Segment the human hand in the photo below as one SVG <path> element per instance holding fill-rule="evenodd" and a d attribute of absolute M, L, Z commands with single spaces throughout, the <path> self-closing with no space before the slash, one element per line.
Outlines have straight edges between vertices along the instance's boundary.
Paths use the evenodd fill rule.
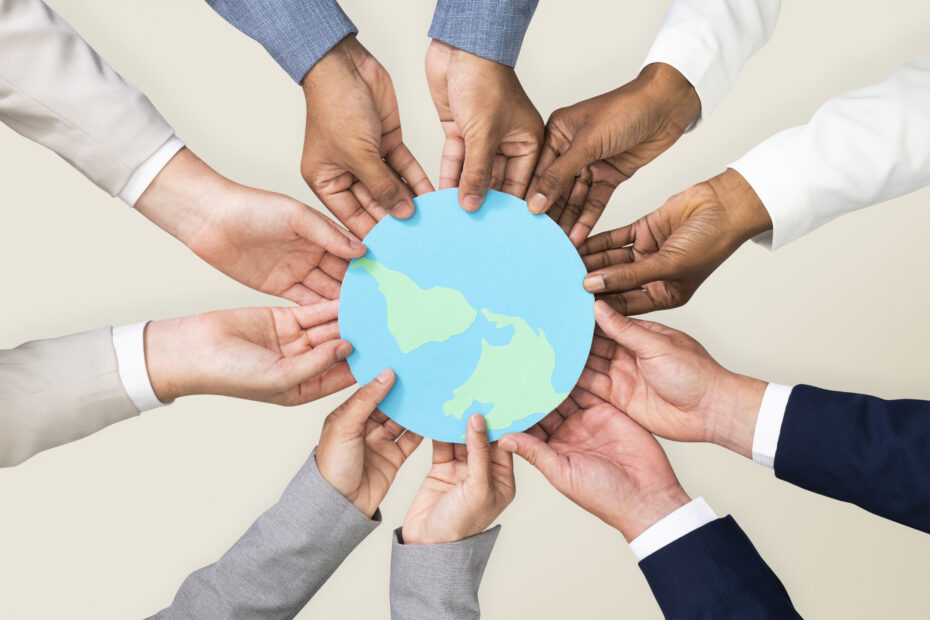
<path fill-rule="evenodd" d="M 523 198 L 538 156 L 544 130 L 542 119 L 523 89 L 513 69 L 505 65 L 483 58 L 434 39 L 429 46 L 426 57 L 426 73 L 430 91 L 445 137 L 440 170 L 440 189 L 459 187 L 459 204 L 468 211 L 475 211 L 480 207 L 489 188 Z"/>
<path fill-rule="evenodd" d="M 420 165 L 403 142 L 397 102 L 391 78 L 382 66 L 357 40 L 353 34 L 338 43 L 307 73 L 302 82 L 307 108 L 305 140 L 300 172 L 315 194 L 342 223 L 361 239 L 389 212 L 397 218 L 409 218 L 414 212 L 412 197 L 434 190 Z"/>
<path fill-rule="evenodd" d="M 628 226 L 593 236 L 580 246 L 579 251 L 590 273 L 584 280 L 584 289 L 598 294 L 620 312 L 629 316 L 684 305 L 708 276 L 746 241 L 772 227 L 772 221 L 757 195 L 739 173 L 729 168 L 723 173 L 670 198 L 663 206 Z"/>
<path fill-rule="evenodd" d="M 351 344 L 338 338 L 338 301 L 328 301 L 309 306 L 280 308 L 251 308 L 213 312 L 184 318 L 154 321 L 147 325 L 144 336 L 146 365 L 153 390 L 160 401 L 167 402 L 182 396 L 197 394 L 216 394 L 286 405 L 302 404 L 343 389 L 355 382 L 344 359 L 352 352 Z"/>
<path fill-rule="evenodd" d="M 357 239 L 314 209 L 286 196 L 239 185 L 217 173 L 189 150 L 184 148 L 176 154 L 156 177 L 136 203 L 136 209 L 157 225 L 177 238 L 202 259 L 230 277 L 256 290 L 302 304 L 337 298 L 349 259 L 364 255 L 366 249 Z"/>
<path fill-rule="evenodd" d="M 437 544 L 457 541 L 483 532 L 500 514 L 513 499 L 515 494 L 512 456 L 488 441 L 486 425 L 483 415 L 475 414 L 468 421 L 465 445 L 433 441 L 433 465 L 411 505 L 403 523 L 402 534 L 404 544 L 413 545 Z"/>
<path fill-rule="evenodd" d="M 605 337 L 596 334 L 591 355 L 579 381 L 579 386 L 622 410 L 650 432 L 672 440 L 713 442 L 751 458 L 755 424 L 767 383 L 730 372 L 715 361 L 697 341 L 683 333 L 656 323 L 628 318 L 615 312 L 602 300 L 595 303 L 596 320 Z"/>
<path fill-rule="evenodd" d="M 403 463 L 422 441 L 422 437 L 403 428 L 376 408 L 393 386 L 395 378 L 393 371 L 384 370 L 371 382 L 364 386 L 326 418 L 316 453 L 316 462 L 322 476 L 361 512 L 369 517 L 373 516 Z"/>
<path fill-rule="evenodd" d="M 547 420 L 545 438 L 536 433 L 509 434 L 500 439 L 501 449 L 518 454 L 539 470 L 554 487 L 574 502 L 621 532 L 627 541 L 631 541 L 651 526 L 691 500 L 680 485 L 662 448 L 651 434 L 613 406 L 578 388 Z"/>
<path fill-rule="evenodd" d="M 534 213 L 548 212 L 577 246 L 589 235 L 618 185 L 671 146 L 700 114 L 700 101 L 694 88 L 677 70 L 663 63 L 653 63 L 644 68 L 636 79 L 618 89 L 555 111 L 547 123 L 545 143 L 528 192 L 529 209 Z"/>

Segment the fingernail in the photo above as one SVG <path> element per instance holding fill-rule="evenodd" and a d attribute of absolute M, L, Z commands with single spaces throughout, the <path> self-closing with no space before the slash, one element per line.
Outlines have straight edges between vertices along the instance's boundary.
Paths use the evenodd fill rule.
<path fill-rule="evenodd" d="M 536 193 L 532 198 L 529 204 L 529 209 L 532 213 L 536 214 L 540 214 L 544 212 L 547 202 L 547 197 L 540 193 Z"/>
<path fill-rule="evenodd" d="M 486 425 L 484 416 L 480 415 L 472 415 L 470 422 L 472 429 L 476 431 L 481 432 L 485 431 Z"/>
<path fill-rule="evenodd" d="M 349 342 L 344 342 L 339 345 L 336 350 L 336 357 L 338 361 L 345 360 L 353 351 L 353 347 Z"/>
<path fill-rule="evenodd" d="M 405 200 L 398 203 L 391 211 L 391 215 L 400 218 L 404 218 L 408 217 L 413 214 L 414 208 L 410 201 Z"/>
<path fill-rule="evenodd" d="M 483 198 L 481 196 L 474 194 L 470 194 L 465 196 L 463 200 L 463 206 L 469 211 L 475 211 L 479 209 L 483 202 Z"/>
<path fill-rule="evenodd" d="M 385 369 L 378 374 L 375 379 L 378 383 L 384 384 L 388 383 L 392 373 L 391 369 Z"/>
<path fill-rule="evenodd" d="M 510 453 L 515 452 L 516 448 L 516 443 L 509 439 L 504 439 L 499 442 L 499 447 L 503 450 Z"/>
<path fill-rule="evenodd" d="M 606 282 L 603 276 L 604 275 L 597 274 L 586 277 L 583 282 L 583 285 L 586 290 L 590 292 L 598 292 L 604 290 L 606 287 Z"/>
<path fill-rule="evenodd" d="M 365 248 L 364 244 L 359 241 L 352 239 L 349 240 L 349 245 L 353 250 L 357 250 Z"/>
<path fill-rule="evenodd" d="M 613 313 L 613 311 L 607 303 L 602 300 L 595 301 L 594 311 L 595 309 L 595 315 L 600 318 L 606 318 L 610 317 Z"/>

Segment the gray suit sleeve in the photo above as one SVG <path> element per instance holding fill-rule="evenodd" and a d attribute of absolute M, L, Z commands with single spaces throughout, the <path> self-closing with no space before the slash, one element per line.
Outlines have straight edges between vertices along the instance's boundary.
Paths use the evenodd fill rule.
<path fill-rule="evenodd" d="M 182 584 L 171 606 L 151 617 L 158 620 L 203 618 L 218 619 L 246 618 L 266 620 L 292 618 L 297 614 L 355 547 L 380 524 L 380 511 L 371 520 L 361 513 L 322 477 L 316 466 L 315 451 L 289 484 L 278 502 L 258 518 L 242 537 L 215 563 L 191 574 Z"/>
<path fill-rule="evenodd" d="M 358 32 L 355 26 L 343 11 L 336 0 L 207 0 L 208 4 L 228 22 L 246 35 L 260 43 L 293 80 L 300 83 L 308 71 L 337 43 L 349 34 Z"/>
<path fill-rule="evenodd" d="M 119 375 L 111 328 L 107 327 L 59 338 L 33 341 L 11 350 L 0 351 L 0 467 L 17 465 L 40 451 L 80 439 L 116 422 L 139 414 L 126 393 Z"/>
<path fill-rule="evenodd" d="M 390 584 L 391 617 L 395 620 L 468 620 L 480 618 L 478 590 L 490 555 L 500 530 L 499 525 L 480 534 L 456 542 L 432 545 L 403 545 L 401 528 L 395 529 L 392 552 Z"/>
<path fill-rule="evenodd" d="M 511 67 L 515 66 L 525 35 L 537 6 L 539 0 L 438 0 L 429 32 L 429 36 L 455 47 Z"/>

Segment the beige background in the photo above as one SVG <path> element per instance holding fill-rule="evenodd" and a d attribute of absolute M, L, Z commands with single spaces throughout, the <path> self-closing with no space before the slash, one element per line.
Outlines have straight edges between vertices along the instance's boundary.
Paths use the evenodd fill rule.
<path fill-rule="evenodd" d="M 0 472 L 0 618 L 128 618 L 145 616 L 168 604 L 187 573 L 216 559 L 277 496 L 315 444 L 323 417 L 343 396 L 292 409 L 214 397 L 192 397 Z M 930 189 L 833 223 L 775 254 L 748 245 L 715 274 L 686 308 L 654 317 L 694 335 L 727 366 L 763 378 L 899 397 L 930 398 L 926 360 L 930 304 L 927 282 Z M 0 130 L 0 259 L 3 265 L 1 346 L 113 324 L 275 302 L 224 277 L 119 201 L 110 199 L 54 155 L 4 129 Z M 51 2 L 118 70 L 144 90 L 198 155 L 237 181 L 282 191 L 318 204 L 297 173 L 304 124 L 301 93 L 259 46 L 229 27 L 203 3 L 190 0 L 56 0 Z M 803 123 L 828 96 L 874 81 L 926 49 L 930 4 L 920 0 L 869 3 L 824 0 L 785 3 L 773 41 L 749 63 L 734 91 L 706 122 L 617 192 L 600 229 L 622 225 L 660 205 L 667 196 L 712 175 L 776 130 Z M 732 513 L 785 584 L 800 611 L 810 618 L 925 618 L 929 615 L 930 537 L 852 507 L 792 488 L 758 465 L 710 446 L 666 444 L 675 469 L 692 496 L 704 495 L 719 514 Z M 553 491 L 533 469 L 518 464 L 518 498 L 502 518 L 504 528 L 485 577 L 481 598 L 486 619 L 657 617 L 660 611 L 621 536 Z M 524 46 L 517 72 L 545 118 L 554 109 L 615 87 L 634 76 L 668 3 L 543 0 Z M 442 141 L 421 68 L 433 2 L 343 1 L 361 31 L 361 39 L 391 72 L 397 88 L 407 142 L 435 180 Z M 387 522 L 362 544 L 304 611 L 302 618 L 386 618 L 390 530 L 399 524 L 426 468 L 430 450 L 422 448 L 402 472 L 382 507 Z"/>

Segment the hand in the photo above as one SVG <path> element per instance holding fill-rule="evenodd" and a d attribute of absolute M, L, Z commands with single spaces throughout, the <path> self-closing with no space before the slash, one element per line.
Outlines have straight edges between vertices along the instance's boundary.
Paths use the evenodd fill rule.
<path fill-rule="evenodd" d="M 500 439 L 501 449 L 519 454 L 540 471 L 554 487 L 574 502 L 621 532 L 630 542 L 651 526 L 691 500 L 680 485 L 663 450 L 653 436 L 620 411 L 583 390 L 577 389 L 547 420 L 546 437 L 528 433 L 506 435 Z"/>
<path fill-rule="evenodd" d="M 547 212 L 558 223 L 576 246 L 580 245 L 592 230 L 617 186 L 672 145 L 700 114 L 700 101 L 694 88 L 677 70 L 661 62 L 646 66 L 637 78 L 618 89 L 554 112 L 548 121 L 545 142 L 528 194 L 530 210 L 534 213 Z"/>
<path fill-rule="evenodd" d="M 391 370 L 383 370 L 373 381 L 359 389 L 352 397 L 328 416 L 325 421 L 316 455 L 316 462 L 322 476 L 363 514 L 372 517 L 386 494 L 400 467 L 421 442 L 422 437 L 403 428 L 376 408 L 393 386 L 395 377 Z"/>
<path fill-rule="evenodd" d="M 180 240 L 205 261 L 232 278 L 256 290 L 303 304 L 337 298 L 349 259 L 363 255 L 366 250 L 358 240 L 315 210 L 286 196 L 238 185 L 218 174 L 185 147 L 176 154 L 156 177 L 136 203 L 136 208 L 151 221 Z"/>
<path fill-rule="evenodd" d="M 398 107 L 391 78 L 382 66 L 357 40 L 354 35 L 350 35 L 333 47 L 305 76 L 302 83 L 307 105 L 307 121 L 301 168 L 302 176 L 317 196 L 340 221 L 360 239 L 389 212 L 397 218 L 409 218 L 414 212 L 412 197 L 434 190 L 424 171 L 403 142 Z"/>
<path fill-rule="evenodd" d="M 678 331 L 656 323 L 628 318 L 616 313 L 603 300 L 595 303 L 596 320 L 606 338 L 596 335 L 591 355 L 578 385 L 622 410 L 649 431 L 666 438 L 681 441 L 706 441 L 716 443 L 750 458 L 756 421 L 766 386 L 765 382 L 732 373 L 719 365 L 697 341 Z"/>
<path fill-rule="evenodd" d="M 466 445 L 433 441 L 433 464 L 407 513 L 402 530 L 403 544 L 420 545 L 454 542 L 483 532 L 500 514 L 513 499 L 515 494 L 512 456 L 488 441 L 486 425 L 483 416 L 477 414 L 470 417 L 466 433 Z"/>
<path fill-rule="evenodd" d="M 331 301 L 302 307 L 282 308 L 253 308 L 212 312 L 191 317 L 151 322 L 147 325 L 144 338 L 146 364 L 153 389 L 160 401 L 167 402 L 182 396 L 197 394 L 216 394 L 286 405 L 303 404 L 343 389 L 355 382 L 344 359 L 352 352 L 351 344 L 339 338 L 337 319 L 339 302 Z"/>
<path fill-rule="evenodd" d="M 456 48 L 435 39 L 430 44 L 426 57 L 426 73 L 430 91 L 445 137 L 440 170 L 440 189 L 459 187 L 459 202 L 466 211 L 475 211 L 481 206 L 488 188 L 502 191 L 523 198 L 539 153 L 544 131 L 542 119 L 523 89 L 512 68 Z"/>

